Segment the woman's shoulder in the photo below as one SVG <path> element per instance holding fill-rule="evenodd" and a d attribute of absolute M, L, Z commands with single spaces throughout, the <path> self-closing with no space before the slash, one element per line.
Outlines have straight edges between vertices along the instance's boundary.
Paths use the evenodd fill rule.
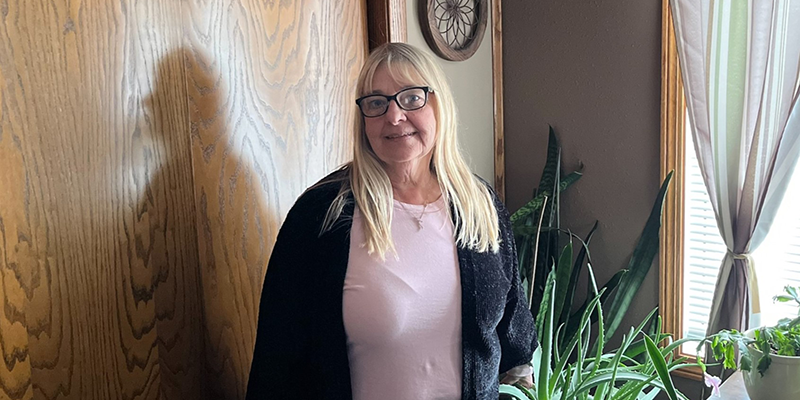
<path fill-rule="evenodd" d="M 293 208 L 298 208 L 306 212 L 313 209 L 318 209 L 326 211 L 330 205 L 339 194 L 344 186 L 349 185 L 349 166 L 345 165 L 331 173 L 306 189 L 297 199 Z"/>
<path fill-rule="evenodd" d="M 499 207 L 504 207 L 503 203 L 500 199 L 496 191 L 490 183 L 478 175 L 473 173 L 473 176 L 477 182 L 485 188 L 489 193 L 496 207 L 501 206 Z"/>

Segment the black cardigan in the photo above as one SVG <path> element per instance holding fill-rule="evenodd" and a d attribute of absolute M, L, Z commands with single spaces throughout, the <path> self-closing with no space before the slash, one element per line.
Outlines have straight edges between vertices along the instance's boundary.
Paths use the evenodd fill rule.
<path fill-rule="evenodd" d="M 290 210 L 277 238 L 268 266 L 261 299 L 256 341 L 246 399 L 352 399 L 352 393 L 342 303 L 344 282 L 348 261 L 354 200 L 351 194 L 341 216 L 331 231 L 319 235 L 321 224 L 330 204 L 338 193 L 342 180 L 317 186 L 305 192 Z M 516 253 L 507 210 L 494 195 L 500 222 L 502 242 L 498 253 L 479 253 L 460 246 L 457 250 L 462 290 L 462 399 L 498 399 L 498 373 L 529 362 L 537 345 L 533 319 L 526 305 L 518 274 Z M 322 181 L 346 177 L 347 170 L 336 172 Z"/>

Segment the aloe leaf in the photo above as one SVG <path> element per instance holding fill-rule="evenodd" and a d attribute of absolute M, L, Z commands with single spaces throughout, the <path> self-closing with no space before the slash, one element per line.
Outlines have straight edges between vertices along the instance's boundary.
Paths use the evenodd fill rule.
<path fill-rule="evenodd" d="M 568 355 L 572 353 L 573 349 L 578 345 L 578 359 L 575 365 L 581 365 L 586 353 L 583 352 L 584 342 L 582 335 L 575 335 L 570 340 L 568 344 L 566 345 L 563 357 L 557 361 L 554 371 L 562 371 L 568 360 Z M 581 318 L 581 331 L 586 330 L 587 336 L 591 333 L 589 328 L 590 316 L 590 311 L 586 311 Z M 590 309 L 594 309 L 594 307 L 599 301 L 602 291 L 601 294 L 595 297 L 591 302 L 589 306 Z M 588 343 L 584 346 L 588 348 Z"/>
<path fill-rule="evenodd" d="M 625 352 L 625 356 L 629 358 L 633 359 L 640 355 L 645 353 L 646 351 L 644 339 L 639 339 L 631 344 Z M 657 338 L 657 343 L 671 336 L 670 334 L 659 334 Z"/>
<path fill-rule="evenodd" d="M 519 388 L 513 385 L 501 384 L 499 387 L 499 393 L 512 396 L 518 400 L 527 400 L 534 399 L 534 397 L 528 395 Z"/>
<path fill-rule="evenodd" d="M 532 378 L 534 385 L 539 385 L 539 378 L 538 373 L 540 370 L 542 350 L 541 351 L 541 346 L 538 346 L 534 352 L 531 363 L 533 371 Z"/>
<path fill-rule="evenodd" d="M 547 307 L 545 311 L 544 318 L 543 330 L 540 336 L 540 345 L 542 349 L 540 364 L 539 377 L 537 387 L 537 396 L 539 400 L 550 400 L 551 389 L 550 385 L 551 379 L 551 374 L 550 357 L 552 353 L 553 341 L 553 327 L 554 309 L 552 301 L 542 301 L 542 305 Z M 547 287 L 547 291 L 545 294 L 545 299 L 554 299 L 556 289 L 553 282 L 555 281 L 555 274 L 551 272 L 548 278 Z"/>
<path fill-rule="evenodd" d="M 625 350 L 630 344 L 631 339 L 635 334 L 633 328 L 631 328 L 631 331 L 628 336 L 623 338 L 623 344 L 620 351 L 616 352 L 613 360 L 611 364 L 611 378 L 610 382 L 615 382 L 621 360 Z M 599 398 L 602 400 L 603 397 Z"/>
<path fill-rule="evenodd" d="M 612 336 L 620 324 L 642 283 L 650 269 L 659 246 L 659 233 L 663 208 L 663 201 L 673 174 L 671 170 L 662 184 L 648 219 L 628 265 L 628 272 L 619 284 L 616 294 L 608 310 L 609 317 L 606 321 L 606 340 Z"/>
<path fill-rule="evenodd" d="M 664 388 L 671 400 L 678 400 L 678 398 L 671 377 L 667 368 L 666 363 L 661 353 L 655 343 L 647 336 L 644 337 L 647 351 L 659 377 L 664 386 Z"/>
<path fill-rule="evenodd" d="M 539 310 L 537 314 L 539 316 L 536 320 L 537 333 L 540 340 L 544 333 L 547 311 L 550 307 L 552 303 L 551 299 L 551 295 L 552 289 L 555 283 L 555 274 L 551 272 L 548 276 L 545 288 L 544 296 L 540 304 Z"/>
<path fill-rule="evenodd" d="M 613 292 L 627 271 L 623 269 L 617 272 L 603 287 L 605 289 L 600 300 L 601 304 L 606 302 Z M 587 307 L 589 300 L 587 299 L 572 315 L 569 319 L 565 333 L 565 337 L 570 337 L 577 332 L 579 325 L 578 321 L 575 317 L 583 314 Z M 598 322 L 596 314 L 592 314 L 592 323 Z M 590 292 L 589 298 L 593 296 Z"/>
<path fill-rule="evenodd" d="M 577 387 L 574 391 L 573 395 L 588 391 L 600 384 L 611 381 L 611 372 L 604 372 L 606 373 L 601 373 L 583 382 L 581 386 Z M 643 374 L 635 372 L 624 371 L 616 373 L 615 380 L 635 381 L 646 382 L 653 382 L 653 377 Z"/>
<path fill-rule="evenodd" d="M 567 296 L 564 303 L 570 305 L 563 308 L 559 319 L 560 323 L 565 325 L 564 336 L 564 342 L 569 342 L 575 334 L 577 327 L 576 323 L 570 323 L 573 319 L 569 317 L 572 310 L 571 304 L 575 301 L 575 292 L 578 286 L 578 282 L 583 266 L 583 262 L 589 255 L 589 244 L 598 226 L 597 220 L 584 241 L 572 267 L 572 273 L 569 280 L 569 286 L 567 289 Z M 576 313 L 575 315 L 581 315 Z"/>
<path fill-rule="evenodd" d="M 638 396 L 646 386 L 645 382 L 635 381 L 626 382 L 611 398 L 613 400 L 617 400 L 630 399 L 632 394 L 637 394 L 637 398 L 640 396 Z"/>
<path fill-rule="evenodd" d="M 562 395 L 568 391 L 573 378 L 573 373 L 577 376 L 579 372 L 577 368 L 573 368 L 569 363 L 566 367 L 566 370 L 563 376 L 563 379 L 559 394 Z"/>
<path fill-rule="evenodd" d="M 644 396 L 637 397 L 637 400 L 652 400 L 662 391 L 658 388 L 653 388 L 651 391 L 646 394 L 642 395 Z"/>

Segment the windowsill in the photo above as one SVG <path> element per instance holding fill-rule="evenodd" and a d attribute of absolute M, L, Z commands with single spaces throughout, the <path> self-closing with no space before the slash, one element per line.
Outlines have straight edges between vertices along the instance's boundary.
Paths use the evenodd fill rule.
<path fill-rule="evenodd" d="M 714 399 L 725 400 L 750 400 L 745 388 L 741 371 L 737 371 L 729 377 L 720 387 L 720 396 L 711 396 L 707 398 L 710 400 Z"/>

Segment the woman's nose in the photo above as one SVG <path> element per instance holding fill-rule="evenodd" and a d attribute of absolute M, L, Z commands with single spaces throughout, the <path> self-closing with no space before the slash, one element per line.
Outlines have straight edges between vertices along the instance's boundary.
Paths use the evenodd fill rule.
<path fill-rule="evenodd" d="M 390 124 L 395 125 L 402 121 L 405 121 L 406 119 L 405 111 L 400 108 L 396 101 L 390 101 L 388 107 L 385 117 Z"/>

